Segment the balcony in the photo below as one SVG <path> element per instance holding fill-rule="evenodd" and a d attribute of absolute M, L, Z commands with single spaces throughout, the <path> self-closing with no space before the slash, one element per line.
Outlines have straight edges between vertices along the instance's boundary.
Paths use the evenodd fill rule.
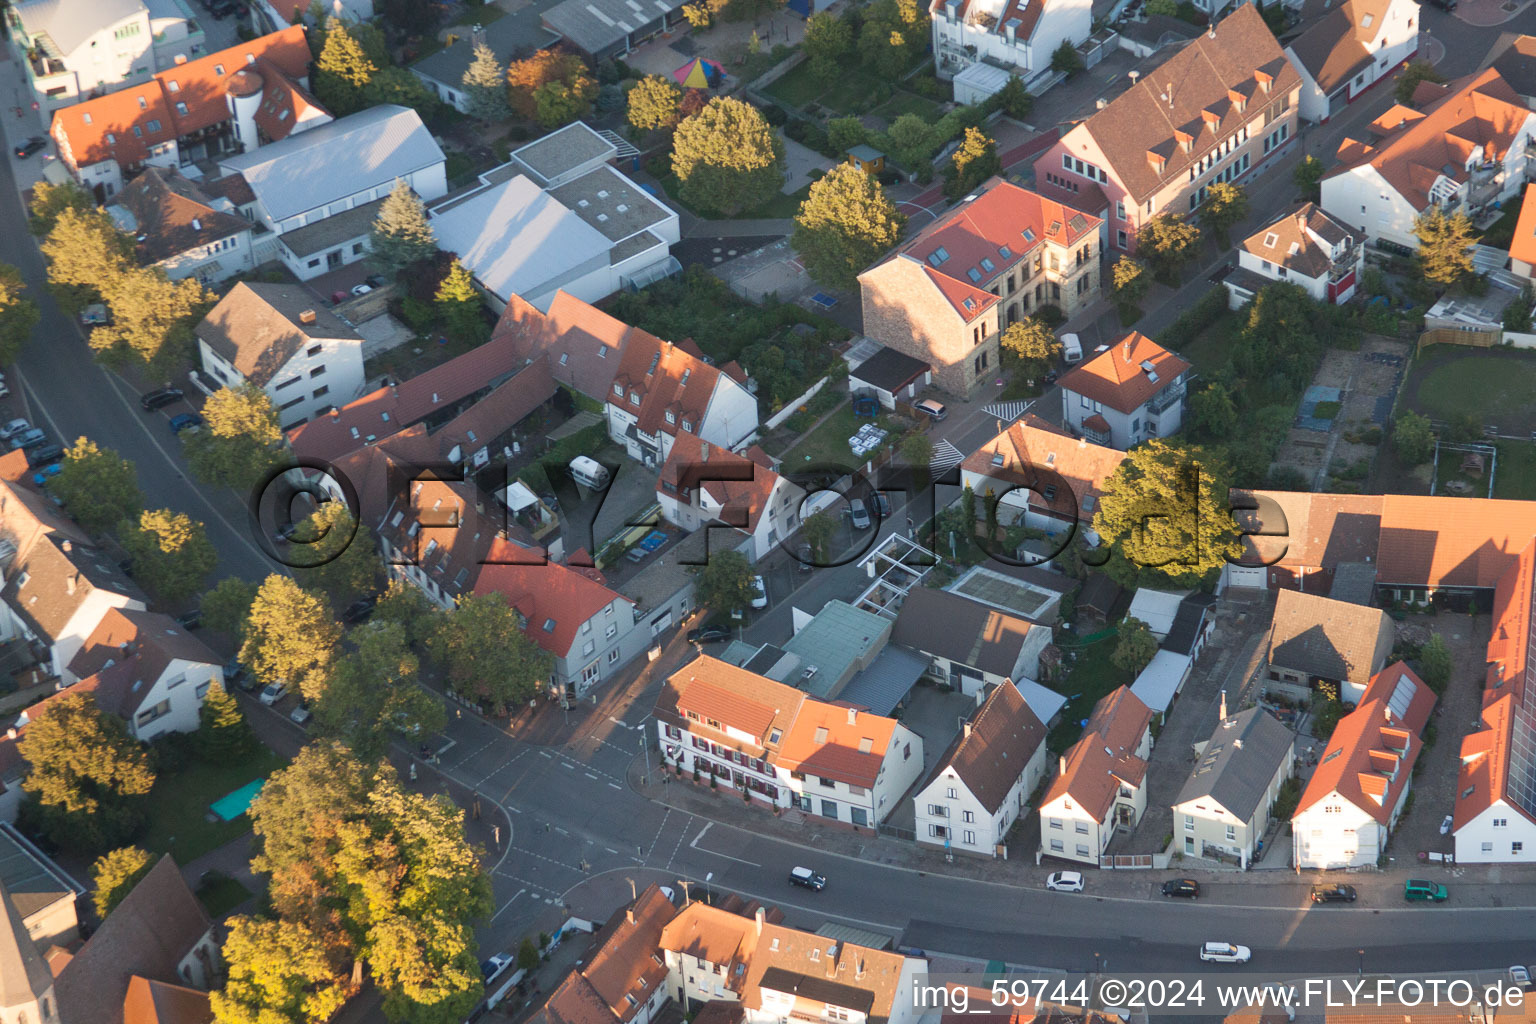
<path fill-rule="evenodd" d="M 1156 395 L 1144 406 L 1148 415 L 1158 415 L 1183 399 L 1186 393 L 1185 385 L 1181 383 L 1165 389 Z"/>

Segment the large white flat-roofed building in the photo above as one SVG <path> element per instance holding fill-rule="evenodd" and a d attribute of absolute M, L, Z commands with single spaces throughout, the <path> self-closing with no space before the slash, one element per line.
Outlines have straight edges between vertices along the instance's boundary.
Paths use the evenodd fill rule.
<path fill-rule="evenodd" d="M 620 153 L 616 144 L 579 121 L 514 152 L 509 162 L 482 175 L 480 187 L 443 199 L 429 210 L 441 248 L 457 253 L 495 310 L 501 311 L 516 294 L 543 312 L 561 289 L 587 302 L 596 302 L 630 283 L 643 284 L 680 268 L 669 248 L 681 238 L 678 215 L 607 163 Z"/>
<path fill-rule="evenodd" d="M 542 14 L 541 23 L 545 28 L 561 37 L 563 41 L 595 60 L 621 55 L 680 21 L 683 0 L 565 0 Z"/>

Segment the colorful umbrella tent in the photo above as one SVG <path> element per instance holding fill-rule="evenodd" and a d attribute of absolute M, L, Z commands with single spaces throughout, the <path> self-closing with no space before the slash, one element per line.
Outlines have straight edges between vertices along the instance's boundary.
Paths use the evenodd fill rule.
<path fill-rule="evenodd" d="M 722 64 L 702 58 L 696 58 L 674 71 L 674 77 L 680 85 L 686 88 L 712 88 L 717 87 L 725 74 Z"/>

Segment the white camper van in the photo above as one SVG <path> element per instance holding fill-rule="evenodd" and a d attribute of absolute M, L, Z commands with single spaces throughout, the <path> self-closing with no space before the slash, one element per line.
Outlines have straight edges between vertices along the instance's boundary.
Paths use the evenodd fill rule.
<path fill-rule="evenodd" d="M 608 471 L 600 464 L 590 457 L 584 456 L 578 456 L 569 463 L 570 473 L 576 482 L 592 490 L 603 490 L 608 486 L 610 479 Z"/>

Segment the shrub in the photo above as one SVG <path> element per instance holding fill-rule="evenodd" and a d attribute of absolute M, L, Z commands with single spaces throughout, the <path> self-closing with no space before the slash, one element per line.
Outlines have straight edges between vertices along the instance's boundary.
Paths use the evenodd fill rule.
<path fill-rule="evenodd" d="M 1054 328 L 1065 322 L 1066 318 L 1060 308 L 1052 304 L 1046 304 L 1038 308 L 1034 315 L 1038 319 L 1044 322 L 1047 326 Z"/>
<path fill-rule="evenodd" d="M 915 170 L 915 179 L 918 184 L 923 185 L 928 185 L 933 181 L 935 173 L 932 164 L 927 161 L 922 161 Z"/>
<path fill-rule="evenodd" d="M 1267 477 L 1267 484 L 1272 489 L 1286 491 L 1299 491 L 1303 492 L 1311 490 L 1311 482 L 1303 472 L 1294 466 L 1286 465 L 1278 465 L 1271 468 Z"/>
<path fill-rule="evenodd" d="M 778 127 L 782 127 L 788 122 L 789 118 L 788 114 L 779 106 L 770 104 L 760 109 L 769 124 Z"/>
<path fill-rule="evenodd" d="M 787 120 L 783 128 L 783 135 L 794 141 L 804 143 L 808 131 L 810 127 L 809 122 L 801 119 Z"/>

